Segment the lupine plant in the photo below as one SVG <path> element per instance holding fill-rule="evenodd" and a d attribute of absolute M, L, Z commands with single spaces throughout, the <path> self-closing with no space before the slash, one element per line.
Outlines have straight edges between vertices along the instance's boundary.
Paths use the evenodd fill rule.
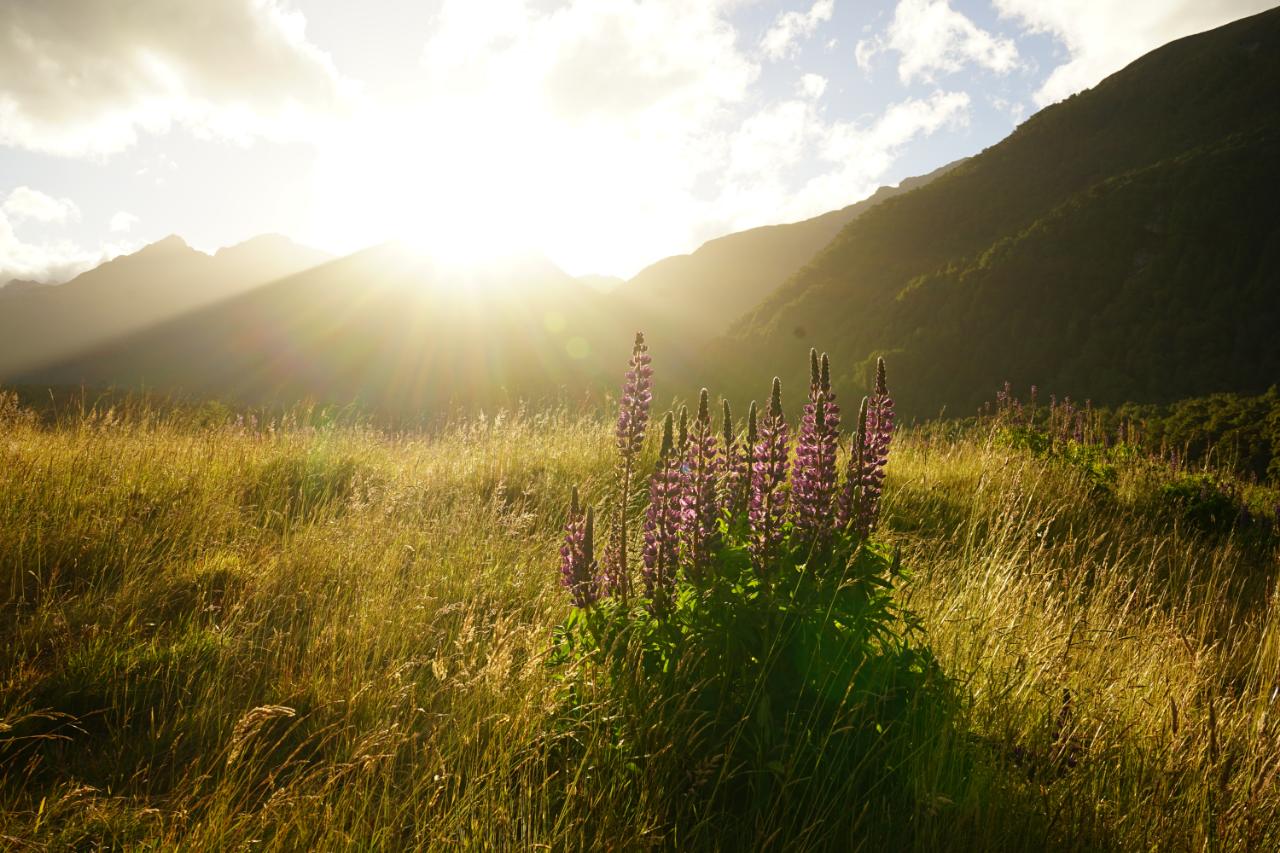
<path fill-rule="evenodd" d="M 922 640 L 918 621 L 894 601 L 894 584 L 901 571 L 895 554 L 874 539 L 893 428 L 893 406 L 880 360 L 873 392 L 864 400 L 852 435 L 843 436 L 826 354 L 811 353 L 811 381 L 792 452 L 791 432 L 783 409 L 781 381 L 775 377 L 764 415 L 751 404 L 744 434 L 737 431 L 727 402 L 722 405 L 720 429 L 712 423 L 709 391 L 703 388 L 692 425 L 685 410 L 665 415 L 643 513 L 639 595 L 627 598 L 632 567 L 625 563 L 629 477 L 640 467 L 651 395 L 648 355 L 638 334 L 618 419 L 621 483 L 612 513 L 615 537 L 604 579 L 594 579 L 590 537 L 591 511 L 578 505 L 575 491 L 562 552 L 562 576 L 575 610 L 556 633 L 556 661 L 595 684 L 612 684 L 623 729 L 615 732 L 620 748 L 639 749 L 663 727 L 686 733 L 680 759 L 723 768 L 709 796 L 739 803 L 801 789 L 821 798 L 846 785 L 884 785 L 895 761 L 886 730 L 908 731 L 946 706 L 947 688 Z M 797 778 L 820 782 L 826 773 L 840 780 L 835 789 L 795 787 Z M 665 708 L 657 723 L 636 706 Z M 837 456 L 848 452 L 842 479 Z"/>
<path fill-rule="evenodd" d="M 606 554 L 604 584 L 607 591 L 626 597 L 630 590 L 630 577 L 627 549 L 627 513 L 636 457 L 642 451 L 649 418 L 652 395 L 652 378 L 651 358 L 642 333 L 637 332 L 630 361 L 625 375 L 616 428 L 616 443 L 621 456 L 619 472 L 620 495 L 614 516 L 610 541 Z"/>

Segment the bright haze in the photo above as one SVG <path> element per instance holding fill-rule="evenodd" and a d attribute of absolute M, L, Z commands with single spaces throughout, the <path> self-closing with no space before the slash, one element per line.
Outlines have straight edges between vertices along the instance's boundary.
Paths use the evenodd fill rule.
<path fill-rule="evenodd" d="M 332 0 L 138 0 L 127 5 L 71 0 L 9 0 L 0 6 L 0 280 L 58 281 L 174 232 L 206 251 L 274 232 L 336 256 L 394 238 L 445 261 L 464 263 L 496 253 L 535 250 L 571 274 L 631 275 L 661 257 L 690 251 L 708 238 L 757 225 L 798 220 L 852 204 L 882 186 L 975 153 L 1006 136 L 1025 116 L 1091 85 L 1162 43 L 1267 8 L 1270 0 L 802 0 L 798 2 L 463 0 L 350 3 Z"/>

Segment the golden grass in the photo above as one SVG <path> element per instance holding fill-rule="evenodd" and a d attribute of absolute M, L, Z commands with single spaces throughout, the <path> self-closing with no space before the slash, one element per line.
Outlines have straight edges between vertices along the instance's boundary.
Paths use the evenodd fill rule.
<path fill-rule="evenodd" d="M 631 849 L 677 845 L 714 846 L 714 838 L 668 824 L 666 806 L 686 782 L 620 764 L 602 721 L 619 710 L 586 696 L 568 722 L 557 672 L 546 665 L 549 632 L 568 610 L 555 578 L 559 528 L 571 484 L 597 499 L 612 483 L 610 430 L 592 421 L 551 414 L 460 422 L 432 433 L 390 434 L 357 428 L 187 428 L 164 419 L 91 417 L 50 430 L 10 414 L 0 424 L 0 846 L 39 849 L 148 846 L 159 849 Z M 1274 849 L 1280 845 L 1280 632 L 1274 543 L 1191 530 L 1149 508 L 1155 474 L 1139 464 L 1125 469 L 1115 493 L 1099 494 L 1082 472 L 983 441 L 916 434 L 901 440 L 889 467 L 885 537 L 903 546 L 906 602 L 924 619 L 934 651 L 965 697 L 958 732 L 919 762 L 915 809 L 907 814 L 868 813 L 866 838 L 824 839 L 820 831 L 773 839 L 778 848 L 879 846 L 885 838 L 915 849 Z"/>

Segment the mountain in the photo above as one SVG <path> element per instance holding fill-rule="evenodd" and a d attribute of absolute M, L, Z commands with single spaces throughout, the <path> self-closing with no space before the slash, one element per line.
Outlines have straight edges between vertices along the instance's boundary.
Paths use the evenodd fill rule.
<path fill-rule="evenodd" d="M 209 256 L 190 247 L 180 237 L 170 236 L 129 255 L 120 256 L 61 285 L 29 288 L 6 299 L 0 318 L 0 376 L 15 374 L 63 360 L 85 350 L 326 261 L 329 256 L 277 236 L 259 237 Z"/>
<path fill-rule="evenodd" d="M 631 343 L 626 331 L 606 308 L 604 296 L 538 256 L 506 257 L 478 270 L 463 271 L 443 266 L 396 244 L 385 244 L 315 267 L 86 351 L 75 357 L 14 378 L 23 383 L 150 388 L 243 403 L 267 403 L 308 398 L 323 402 L 354 403 L 406 418 L 453 403 L 488 405 L 544 393 L 614 382 Z"/>
<path fill-rule="evenodd" d="M 12 297 L 48 286 L 38 281 L 13 279 L 0 286 L 0 298 Z"/>
<path fill-rule="evenodd" d="M 682 339 L 707 340 L 726 331 L 732 322 L 755 306 L 805 265 L 840 232 L 845 225 L 887 200 L 924 186 L 964 161 L 956 161 L 922 176 L 907 178 L 896 186 L 879 188 L 873 195 L 852 205 L 799 222 L 753 228 L 708 241 L 690 254 L 665 258 L 643 269 L 616 292 L 624 310 L 663 317 L 657 322 L 675 324 L 674 333 Z"/>
<path fill-rule="evenodd" d="M 625 280 L 616 276 L 595 274 L 579 275 L 578 280 L 588 285 L 601 292 L 609 292 L 614 290 L 624 283 Z"/>
<path fill-rule="evenodd" d="M 734 364 L 767 362 L 800 368 L 783 376 L 799 389 L 809 346 L 830 350 L 847 400 L 865 390 L 875 355 L 886 355 L 901 409 L 909 415 L 969 414 L 1005 380 L 1104 403 L 1161 402 L 1222 391 L 1261 393 L 1280 373 L 1280 97 L 1280 10 L 1272 10 L 1159 48 L 1088 90 L 1039 112 L 1004 140 L 914 192 L 888 200 L 849 223 L 820 254 L 714 344 L 712 357 L 739 388 L 748 378 Z"/>
<path fill-rule="evenodd" d="M 665 378 L 695 374 L 699 346 L 727 321 L 725 304 L 741 306 L 803 264 L 844 222 L 886 199 L 926 183 L 933 174 L 881 190 L 865 201 L 801 223 L 756 229 L 712 241 L 690 256 L 660 262 L 630 282 L 599 276 L 570 277 L 539 256 L 509 258 L 468 273 L 442 266 L 395 244 L 377 247 L 220 299 L 152 312 L 144 322 L 102 324 L 88 346 L 89 329 L 79 329 L 77 346 L 0 371 L 0 378 L 20 383 L 136 387 L 254 403 L 307 398 L 360 405 L 406 416 L 451 403 L 491 404 L 570 389 L 616 387 L 635 330 L 644 329 L 652 339 Z M 200 261 L 229 280 L 246 281 L 287 246 L 282 238 L 258 238 Z M 115 264 L 112 284 L 97 289 L 118 293 L 132 282 L 157 280 L 149 268 L 163 260 L 200 254 L 171 237 Z M 150 305 L 163 295 L 130 293 L 129 303 Z M 81 278 L 102 278 L 110 264 Z"/>

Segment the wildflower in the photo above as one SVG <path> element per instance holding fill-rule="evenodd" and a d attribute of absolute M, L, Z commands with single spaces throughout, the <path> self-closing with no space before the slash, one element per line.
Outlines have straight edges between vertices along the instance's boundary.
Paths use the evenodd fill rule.
<path fill-rule="evenodd" d="M 652 397 L 652 375 L 651 358 L 642 333 L 637 332 L 630 361 L 625 376 L 616 431 L 617 445 L 624 458 L 630 458 L 642 449 Z"/>
<path fill-rule="evenodd" d="M 620 499 L 611 525 L 609 541 L 605 552 L 605 582 L 609 591 L 627 595 L 630 580 L 627 550 L 627 512 L 633 475 L 634 457 L 642 450 L 652 397 L 652 375 L 651 358 L 642 333 L 637 331 L 623 387 L 616 430 L 616 440 L 622 459 L 619 471 L 620 487 Z"/>
<path fill-rule="evenodd" d="M 650 479 L 649 501 L 644 524 L 643 568 L 642 575 L 646 593 L 657 613 L 664 610 L 674 587 L 678 556 L 678 545 L 681 515 L 680 494 L 681 485 L 680 460 L 674 444 L 672 415 L 669 411 L 664 419 L 662 444 L 657 465 Z"/>
<path fill-rule="evenodd" d="M 739 443 L 734 427 L 730 405 L 726 399 L 722 404 L 722 439 L 723 453 L 721 502 L 723 513 L 727 519 L 732 519 L 744 512 L 747 502 L 750 477 L 750 444 Z"/>
<path fill-rule="evenodd" d="M 894 423 L 893 401 L 887 391 L 884 362 L 882 358 L 877 361 L 875 393 L 868 400 L 864 439 L 865 454 L 863 462 L 862 497 L 860 508 L 859 531 L 864 538 L 876 529 L 878 518 L 879 506 Z"/>
<path fill-rule="evenodd" d="M 847 531 L 854 520 L 860 517 L 860 504 L 863 492 L 863 483 L 866 458 L 866 428 L 868 408 L 868 398 L 864 396 L 861 402 L 856 426 L 852 436 L 852 442 L 846 469 L 846 477 L 837 502 L 836 525 L 838 530 Z"/>
<path fill-rule="evenodd" d="M 565 528 L 565 538 L 561 548 L 561 584 L 568 589 L 573 604 L 578 607 L 588 607 L 600 598 L 600 586 L 597 576 L 598 564 L 594 556 L 594 512 L 590 506 L 583 512 L 579 504 L 578 492 L 575 486 L 572 494 L 569 518 Z"/>
<path fill-rule="evenodd" d="M 681 530 L 686 566 L 691 579 L 701 582 L 707 578 L 717 538 L 718 516 L 716 489 L 718 458 L 715 434 L 711 427 L 708 390 L 704 388 L 701 393 L 698 413 L 685 452 L 685 464 L 682 473 L 681 506 Z"/>
<path fill-rule="evenodd" d="M 769 563 L 783 540 L 783 521 L 787 507 L 784 487 L 788 457 L 788 429 L 782 412 L 780 379 L 774 377 L 768 413 L 759 428 L 757 440 L 752 443 L 752 467 L 750 501 L 748 511 L 750 530 L 749 550 L 758 573 L 764 576 L 767 572 Z"/>
<path fill-rule="evenodd" d="M 802 542 L 819 547 L 824 543 L 830 530 L 830 515 L 836 487 L 836 452 L 840 414 L 830 388 L 829 361 L 824 353 L 819 361 L 816 350 L 811 350 L 811 378 L 809 402 L 805 406 L 798 439 L 792 477 L 793 503 L 796 532 Z"/>

